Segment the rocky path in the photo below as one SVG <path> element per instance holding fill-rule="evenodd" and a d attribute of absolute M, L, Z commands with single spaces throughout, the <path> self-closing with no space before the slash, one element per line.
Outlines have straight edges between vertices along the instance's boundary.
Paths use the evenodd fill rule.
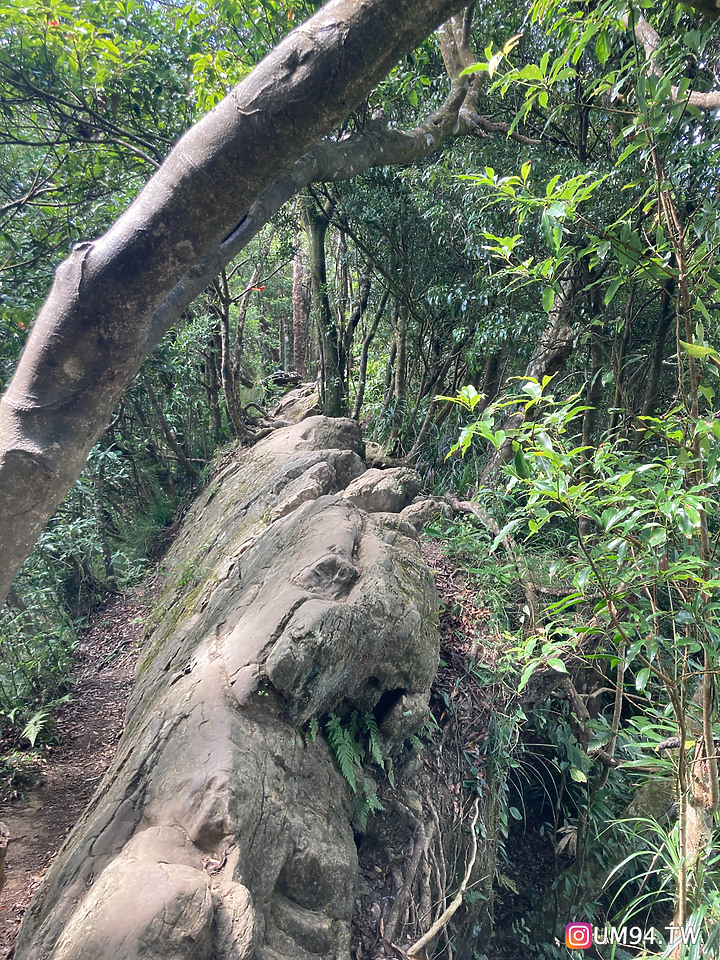
<path fill-rule="evenodd" d="M 24 912 L 52 860 L 91 797 L 113 757 L 123 730 L 125 707 L 133 683 L 134 671 L 152 587 L 146 584 L 107 602 L 94 616 L 90 627 L 81 636 L 75 659 L 71 702 L 56 715 L 54 732 L 58 742 L 44 747 L 37 777 L 31 785 L 0 780 L 0 818 L 9 828 L 11 835 L 6 864 L 7 880 L 0 897 L 0 959 L 7 960 L 12 957 L 16 935 Z"/>

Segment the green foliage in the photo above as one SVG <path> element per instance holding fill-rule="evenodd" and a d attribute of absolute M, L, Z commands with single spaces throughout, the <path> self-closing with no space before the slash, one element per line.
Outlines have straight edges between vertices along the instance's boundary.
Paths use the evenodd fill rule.
<path fill-rule="evenodd" d="M 356 738 L 357 728 L 357 719 L 359 715 L 355 712 L 349 726 L 345 725 L 337 715 L 332 714 L 326 722 L 325 727 L 325 735 L 344 777 L 350 785 L 353 792 L 357 794 L 356 773 L 356 767 L 360 765 L 365 754 L 364 745 Z"/>
<path fill-rule="evenodd" d="M 525 629 L 507 650 L 519 695 L 536 672 L 570 675 L 570 665 L 585 663 L 621 684 L 632 715 L 622 724 L 611 699 L 596 717 L 578 716 L 574 730 L 566 721 L 541 732 L 556 750 L 552 763 L 558 796 L 565 795 L 566 829 L 583 838 L 583 862 L 568 877 L 568 896 L 580 895 L 597 860 L 624 912 L 623 923 L 658 915 L 675 899 L 681 874 L 686 875 L 689 913 L 704 923 L 702 941 L 710 939 L 716 920 L 708 904 L 717 902 L 718 873 L 712 856 L 693 861 L 678 853 L 677 830 L 646 834 L 641 856 L 655 863 L 643 884 L 629 868 L 633 837 L 617 829 L 618 805 L 629 787 L 659 776 L 677 778 L 679 803 L 686 795 L 683 766 L 701 738 L 704 715 L 699 694 L 709 665 L 720 659 L 720 577 L 703 544 L 706 530 L 717 533 L 717 521 L 705 508 L 718 500 L 720 437 L 715 421 L 674 406 L 663 416 L 641 418 L 641 443 L 620 442 L 612 437 L 590 448 L 577 439 L 586 407 L 577 395 L 557 399 L 548 380 L 523 382 L 520 391 L 484 408 L 464 429 L 455 449 L 468 457 L 477 442 L 507 451 L 504 526 L 489 548 L 491 556 L 510 533 L 522 552 L 551 539 L 560 555 L 551 569 L 561 575 L 557 598 L 543 607 L 532 630 Z M 470 413 L 479 408 L 475 392 L 466 389 L 456 400 Z M 609 749 L 615 751 L 620 765 L 610 773 L 598 756 Z M 680 730 L 686 733 L 679 755 L 666 752 Z M 712 734 L 720 737 L 720 726 L 713 711 Z M 523 418 L 507 418 L 522 409 Z M 537 707 L 531 723 L 538 727 Z"/>
<path fill-rule="evenodd" d="M 309 722 L 306 737 L 306 743 L 315 743 L 316 741 L 319 730 L 319 722 L 316 717 L 312 717 Z"/>
<path fill-rule="evenodd" d="M 385 809 L 375 793 L 365 792 L 358 799 L 356 810 L 356 814 L 360 826 L 363 830 L 366 828 L 368 816 Z"/>
<path fill-rule="evenodd" d="M 637 884 L 636 878 L 640 874 L 644 879 L 643 890 L 631 896 L 629 905 L 617 911 L 617 926 L 630 925 L 643 915 L 672 916 L 675 885 L 679 878 L 683 858 L 679 834 L 679 822 L 667 826 L 651 818 L 639 817 L 621 821 L 619 826 L 626 837 L 628 849 L 632 851 L 610 873 L 609 882 L 619 877 L 615 898 L 619 902 L 628 888 Z M 720 855 L 714 847 L 709 849 L 698 864 L 696 881 L 692 889 L 703 892 L 690 905 L 684 930 L 692 932 L 688 943 L 683 947 L 680 955 L 683 960 L 699 960 L 720 957 L 720 943 L 718 939 L 718 926 L 720 922 Z M 673 956 L 673 945 L 669 929 L 660 927 L 659 936 L 662 957 Z"/>
<path fill-rule="evenodd" d="M 14 729 L 21 731 L 21 736 L 33 745 L 47 718 L 47 712 L 56 705 L 69 684 L 69 673 L 72 653 L 76 640 L 75 634 L 66 618 L 54 623 L 46 617 L 57 612 L 57 607 L 47 605 L 47 598 L 36 593 L 29 596 L 29 606 L 22 612 L 6 608 L 0 620 L 0 731 L 5 732 Z"/>
<path fill-rule="evenodd" d="M 21 734 L 21 740 L 25 740 L 29 743 L 31 748 L 34 748 L 39 737 L 46 733 L 50 719 L 50 709 L 44 708 L 35 713 L 27 722 Z M 56 706 L 60 702 L 67 702 L 70 697 L 64 697 L 62 701 L 58 701 L 52 706 Z"/>

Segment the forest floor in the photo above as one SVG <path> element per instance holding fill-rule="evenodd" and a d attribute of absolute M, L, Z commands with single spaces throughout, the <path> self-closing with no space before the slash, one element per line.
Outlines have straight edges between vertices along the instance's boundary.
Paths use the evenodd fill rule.
<path fill-rule="evenodd" d="M 65 838 L 79 818 L 113 759 L 123 729 L 126 704 L 133 685 L 135 665 L 144 630 L 143 623 L 153 591 L 151 580 L 133 590 L 109 600 L 93 615 L 89 627 L 80 635 L 72 675 L 71 702 L 56 713 L 51 731 L 52 741 L 34 753 L 38 760 L 24 778 L 0 779 L 0 801 L 1 817 L 11 834 L 6 861 L 6 883 L 0 896 L 0 960 L 10 960 L 23 914 Z M 13 745 L 0 742 L 0 755 Z"/>
<path fill-rule="evenodd" d="M 447 742 L 450 746 L 442 763 L 439 754 L 431 758 L 446 785 L 445 794 L 455 794 L 460 807 L 461 781 L 472 782 L 472 772 L 452 763 L 451 756 L 472 758 L 487 734 L 493 717 L 502 706 L 491 684 L 485 685 L 480 677 L 496 677 L 499 671 L 501 641 L 497 629 L 491 625 L 491 611 L 483 607 L 481 591 L 467 568 L 445 553 L 443 541 L 425 538 L 422 544 L 422 557 L 433 572 L 440 600 L 441 663 L 432 688 L 431 705 L 442 727 L 449 726 Z M 518 797 L 509 801 L 523 806 L 524 815 L 520 821 L 511 819 L 499 858 L 503 884 L 494 891 L 494 934 L 491 942 L 482 944 L 482 951 L 489 960 L 526 960 L 531 953 L 517 937 L 516 926 L 550 890 L 556 875 L 557 859 L 550 833 L 542 828 L 544 816 L 542 811 L 530 809 Z M 522 589 L 516 584 L 517 597 L 508 589 L 507 605 L 521 604 Z M 445 809 L 448 823 L 453 820 L 453 810 Z"/>

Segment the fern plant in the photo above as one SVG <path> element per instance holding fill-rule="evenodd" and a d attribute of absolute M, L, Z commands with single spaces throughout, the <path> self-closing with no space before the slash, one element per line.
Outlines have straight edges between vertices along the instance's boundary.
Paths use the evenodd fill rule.
<path fill-rule="evenodd" d="M 363 713 L 355 710 L 346 722 L 335 714 L 331 714 L 325 724 L 325 736 L 344 777 L 357 797 L 356 814 L 360 825 L 364 830 L 369 814 L 384 809 L 374 790 L 368 789 L 368 783 L 364 776 L 362 790 L 358 790 L 357 774 L 368 755 L 385 774 L 390 784 L 394 788 L 395 782 L 392 758 L 384 754 L 382 740 L 375 716 L 371 712 Z"/>
<path fill-rule="evenodd" d="M 332 714 L 326 723 L 325 728 L 326 737 L 343 775 L 351 787 L 353 793 L 357 793 L 357 785 L 355 775 L 355 767 L 361 764 L 364 754 L 363 746 L 355 737 L 356 728 L 352 721 L 349 726 L 344 726 L 342 721 L 337 715 Z"/>

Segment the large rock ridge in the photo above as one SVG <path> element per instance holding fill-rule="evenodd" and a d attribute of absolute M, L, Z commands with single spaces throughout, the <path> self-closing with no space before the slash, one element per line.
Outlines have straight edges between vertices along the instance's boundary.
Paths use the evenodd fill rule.
<path fill-rule="evenodd" d="M 390 753 L 424 721 L 438 654 L 437 603 L 433 579 L 421 560 L 414 525 L 425 512 L 415 500 L 420 485 L 411 470 L 366 471 L 358 424 L 316 416 L 278 431 L 232 461 L 205 490 L 188 513 L 164 564 L 165 584 L 152 620 L 117 757 L 87 810 L 68 839 L 26 915 L 16 947 L 16 960 L 281 960 L 350 960 L 350 922 L 357 882 L 357 856 L 352 827 L 353 798 L 322 737 L 307 736 L 308 722 L 334 714 L 373 713 Z"/>

